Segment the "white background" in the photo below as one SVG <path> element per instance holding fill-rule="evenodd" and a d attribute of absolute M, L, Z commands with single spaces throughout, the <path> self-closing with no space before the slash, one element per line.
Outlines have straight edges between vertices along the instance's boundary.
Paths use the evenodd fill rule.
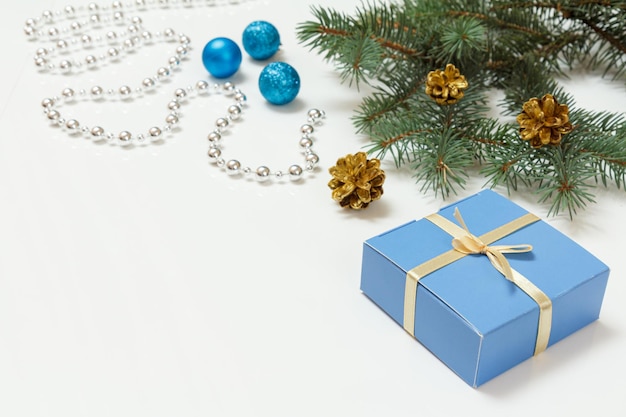
<path fill-rule="evenodd" d="M 566 216 L 547 218 L 548 222 L 586 247 L 612 268 L 600 320 L 476 390 L 469 387 L 359 292 L 361 244 L 366 239 L 452 202 L 421 194 L 409 170 L 397 170 L 389 160 L 383 163 L 387 176 L 383 198 L 360 213 L 342 209 L 330 197 L 328 168 L 341 156 L 359 151 L 369 140 L 356 134 L 350 119 L 365 93 L 341 83 L 331 65 L 296 41 L 295 25 L 312 18 L 308 3 L 285 0 L 246 1 L 239 5 L 153 12 L 142 15 L 145 27 L 154 31 L 171 27 L 190 36 L 194 49 L 170 82 L 150 97 L 127 104 L 77 105 L 60 109 L 88 125 L 103 124 L 111 130 L 143 131 L 163 120 L 172 90 L 209 78 L 201 63 L 200 53 L 207 40 L 222 35 L 240 42 L 243 27 L 255 19 L 269 20 L 280 30 L 283 45 L 277 58 L 293 65 L 299 71 L 303 86 L 296 101 L 284 107 L 270 106 L 260 95 L 255 82 L 264 64 L 252 61 L 245 53 L 241 69 L 232 79 L 248 96 L 248 110 L 226 138 L 229 154 L 254 167 L 263 163 L 280 170 L 301 160 L 297 141 L 307 108 L 323 108 L 329 116 L 314 134 L 320 169 L 297 184 L 284 180 L 269 186 L 229 176 L 208 161 L 206 136 L 216 118 L 223 115 L 229 102 L 222 97 L 193 99 L 182 111 L 181 127 L 163 144 L 126 149 L 71 136 L 49 125 L 39 104 L 43 97 L 59 94 L 63 87 L 88 88 L 96 83 L 116 88 L 123 83 L 134 85 L 165 63 L 172 48 L 156 46 L 140 50 L 120 63 L 76 77 L 37 73 L 32 58 L 37 45 L 22 35 L 24 21 L 45 9 L 62 10 L 65 2 L 19 1 L 3 8 L 0 33 L 3 40 L 0 119 L 0 415 L 8 417 L 195 416 L 429 416 L 626 415 L 625 389 L 626 315 L 624 190 L 598 188 L 597 202 L 571 220 Z M 576 74 L 564 84 L 582 107 L 619 112 L 626 109 L 624 86 L 585 72 Z M 511 199 L 544 218 L 549 206 L 536 204 L 537 197 L 528 191 L 512 194 Z M 352 0 L 320 0 L 315 3 L 352 13 L 359 2 Z M 475 174 L 458 199 L 481 190 L 485 180 Z"/>

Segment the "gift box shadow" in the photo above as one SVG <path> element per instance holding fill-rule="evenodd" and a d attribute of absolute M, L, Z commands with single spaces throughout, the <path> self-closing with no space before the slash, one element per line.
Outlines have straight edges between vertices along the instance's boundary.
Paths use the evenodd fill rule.
<path fill-rule="evenodd" d="M 525 388 L 541 378 L 545 378 L 548 374 L 559 371 L 565 366 L 576 366 L 576 361 L 587 355 L 593 356 L 598 345 L 606 343 L 615 336 L 616 332 L 601 321 L 596 321 L 555 344 L 539 355 L 527 360 L 479 387 L 476 391 L 490 396 L 502 398 L 513 394 L 517 391 Z"/>

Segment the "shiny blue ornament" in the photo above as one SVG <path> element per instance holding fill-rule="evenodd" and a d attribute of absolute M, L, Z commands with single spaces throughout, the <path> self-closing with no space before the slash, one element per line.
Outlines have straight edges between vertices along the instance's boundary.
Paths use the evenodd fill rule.
<path fill-rule="evenodd" d="M 234 74 L 239 68 L 242 61 L 242 54 L 240 48 L 235 42 L 228 38 L 218 37 L 208 42 L 205 46 L 202 53 L 202 58 L 203 64 L 209 73 L 215 77 L 220 78 L 225 78 Z"/>
<path fill-rule="evenodd" d="M 278 50 L 280 45 L 280 38 L 278 30 L 271 23 L 264 21 L 254 21 L 247 26 L 244 30 L 242 38 L 242 43 L 245 50 L 253 59 L 260 60 L 264 60 L 269 58 L 275 54 Z"/>
<path fill-rule="evenodd" d="M 264 98 L 271 103 L 277 105 L 281 105 L 286 104 L 294 100 L 300 89 L 300 78 L 296 70 L 291 66 L 283 62 L 272 62 L 265 67 L 260 74 L 258 83 L 260 91 Z"/>

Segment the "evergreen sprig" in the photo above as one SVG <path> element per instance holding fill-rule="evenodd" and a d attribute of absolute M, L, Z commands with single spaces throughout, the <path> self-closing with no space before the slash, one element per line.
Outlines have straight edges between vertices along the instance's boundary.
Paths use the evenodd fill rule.
<path fill-rule="evenodd" d="M 361 4 L 353 14 L 341 13 L 330 8 L 312 7 L 313 20 L 301 23 L 297 29 L 299 40 L 334 64 L 342 80 L 357 86 L 367 82 L 374 91 L 364 99 L 352 118 L 357 131 L 372 138 L 367 151 L 381 158 L 390 156 L 398 166 L 410 164 L 422 189 L 446 197 L 465 185 L 469 168 L 479 163 L 490 187 L 504 185 L 510 192 L 521 186 L 534 187 L 539 194 L 539 201 L 552 201 L 549 214 L 567 213 L 571 216 L 594 200 L 593 187 L 597 185 L 624 187 L 626 179 L 626 120 L 623 113 L 593 112 L 580 108 L 558 84 L 557 78 L 576 66 L 599 70 L 616 80 L 626 78 L 626 1 L 606 0 L 478 1 L 468 0 L 406 0 L 397 2 L 378 3 L 371 1 Z M 535 148 L 520 139 L 518 124 L 511 120 L 490 118 L 488 100 L 495 88 L 503 91 L 502 114 L 516 116 L 530 98 L 550 94 L 569 107 L 572 130 L 559 144 Z M 430 71 L 444 68 L 448 64 L 455 65 L 470 83 L 462 100 L 450 105 L 438 104 L 425 93 L 425 82 Z"/>

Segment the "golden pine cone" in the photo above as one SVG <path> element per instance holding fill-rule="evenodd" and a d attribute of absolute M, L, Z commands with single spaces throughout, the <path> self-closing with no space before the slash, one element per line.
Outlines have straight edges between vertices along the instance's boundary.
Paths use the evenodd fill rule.
<path fill-rule="evenodd" d="M 540 99 L 532 98 L 523 104 L 523 112 L 518 115 L 516 119 L 520 126 L 520 133 L 522 140 L 528 140 L 533 148 L 539 148 L 547 144 L 558 145 L 561 141 L 562 135 L 569 133 L 574 129 L 569 121 L 569 110 L 567 105 L 559 104 L 555 98 L 550 94 L 546 94 Z"/>
<path fill-rule="evenodd" d="M 447 64 L 445 70 L 437 70 L 429 72 L 427 76 L 425 92 L 439 104 L 444 105 L 454 104 L 464 96 L 464 91 L 469 85 L 466 79 L 453 64 Z"/>
<path fill-rule="evenodd" d="M 383 185 L 385 178 L 385 173 L 380 167 L 380 161 L 377 159 L 368 160 L 364 152 L 359 152 L 354 155 L 349 154 L 342 158 L 338 159 L 336 165 L 330 168 L 329 171 L 333 178 L 329 181 L 328 185 L 333 191 L 331 197 L 343 207 L 347 207 L 358 210 L 366 207 L 373 201 L 380 199 L 383 194 Z"/>

